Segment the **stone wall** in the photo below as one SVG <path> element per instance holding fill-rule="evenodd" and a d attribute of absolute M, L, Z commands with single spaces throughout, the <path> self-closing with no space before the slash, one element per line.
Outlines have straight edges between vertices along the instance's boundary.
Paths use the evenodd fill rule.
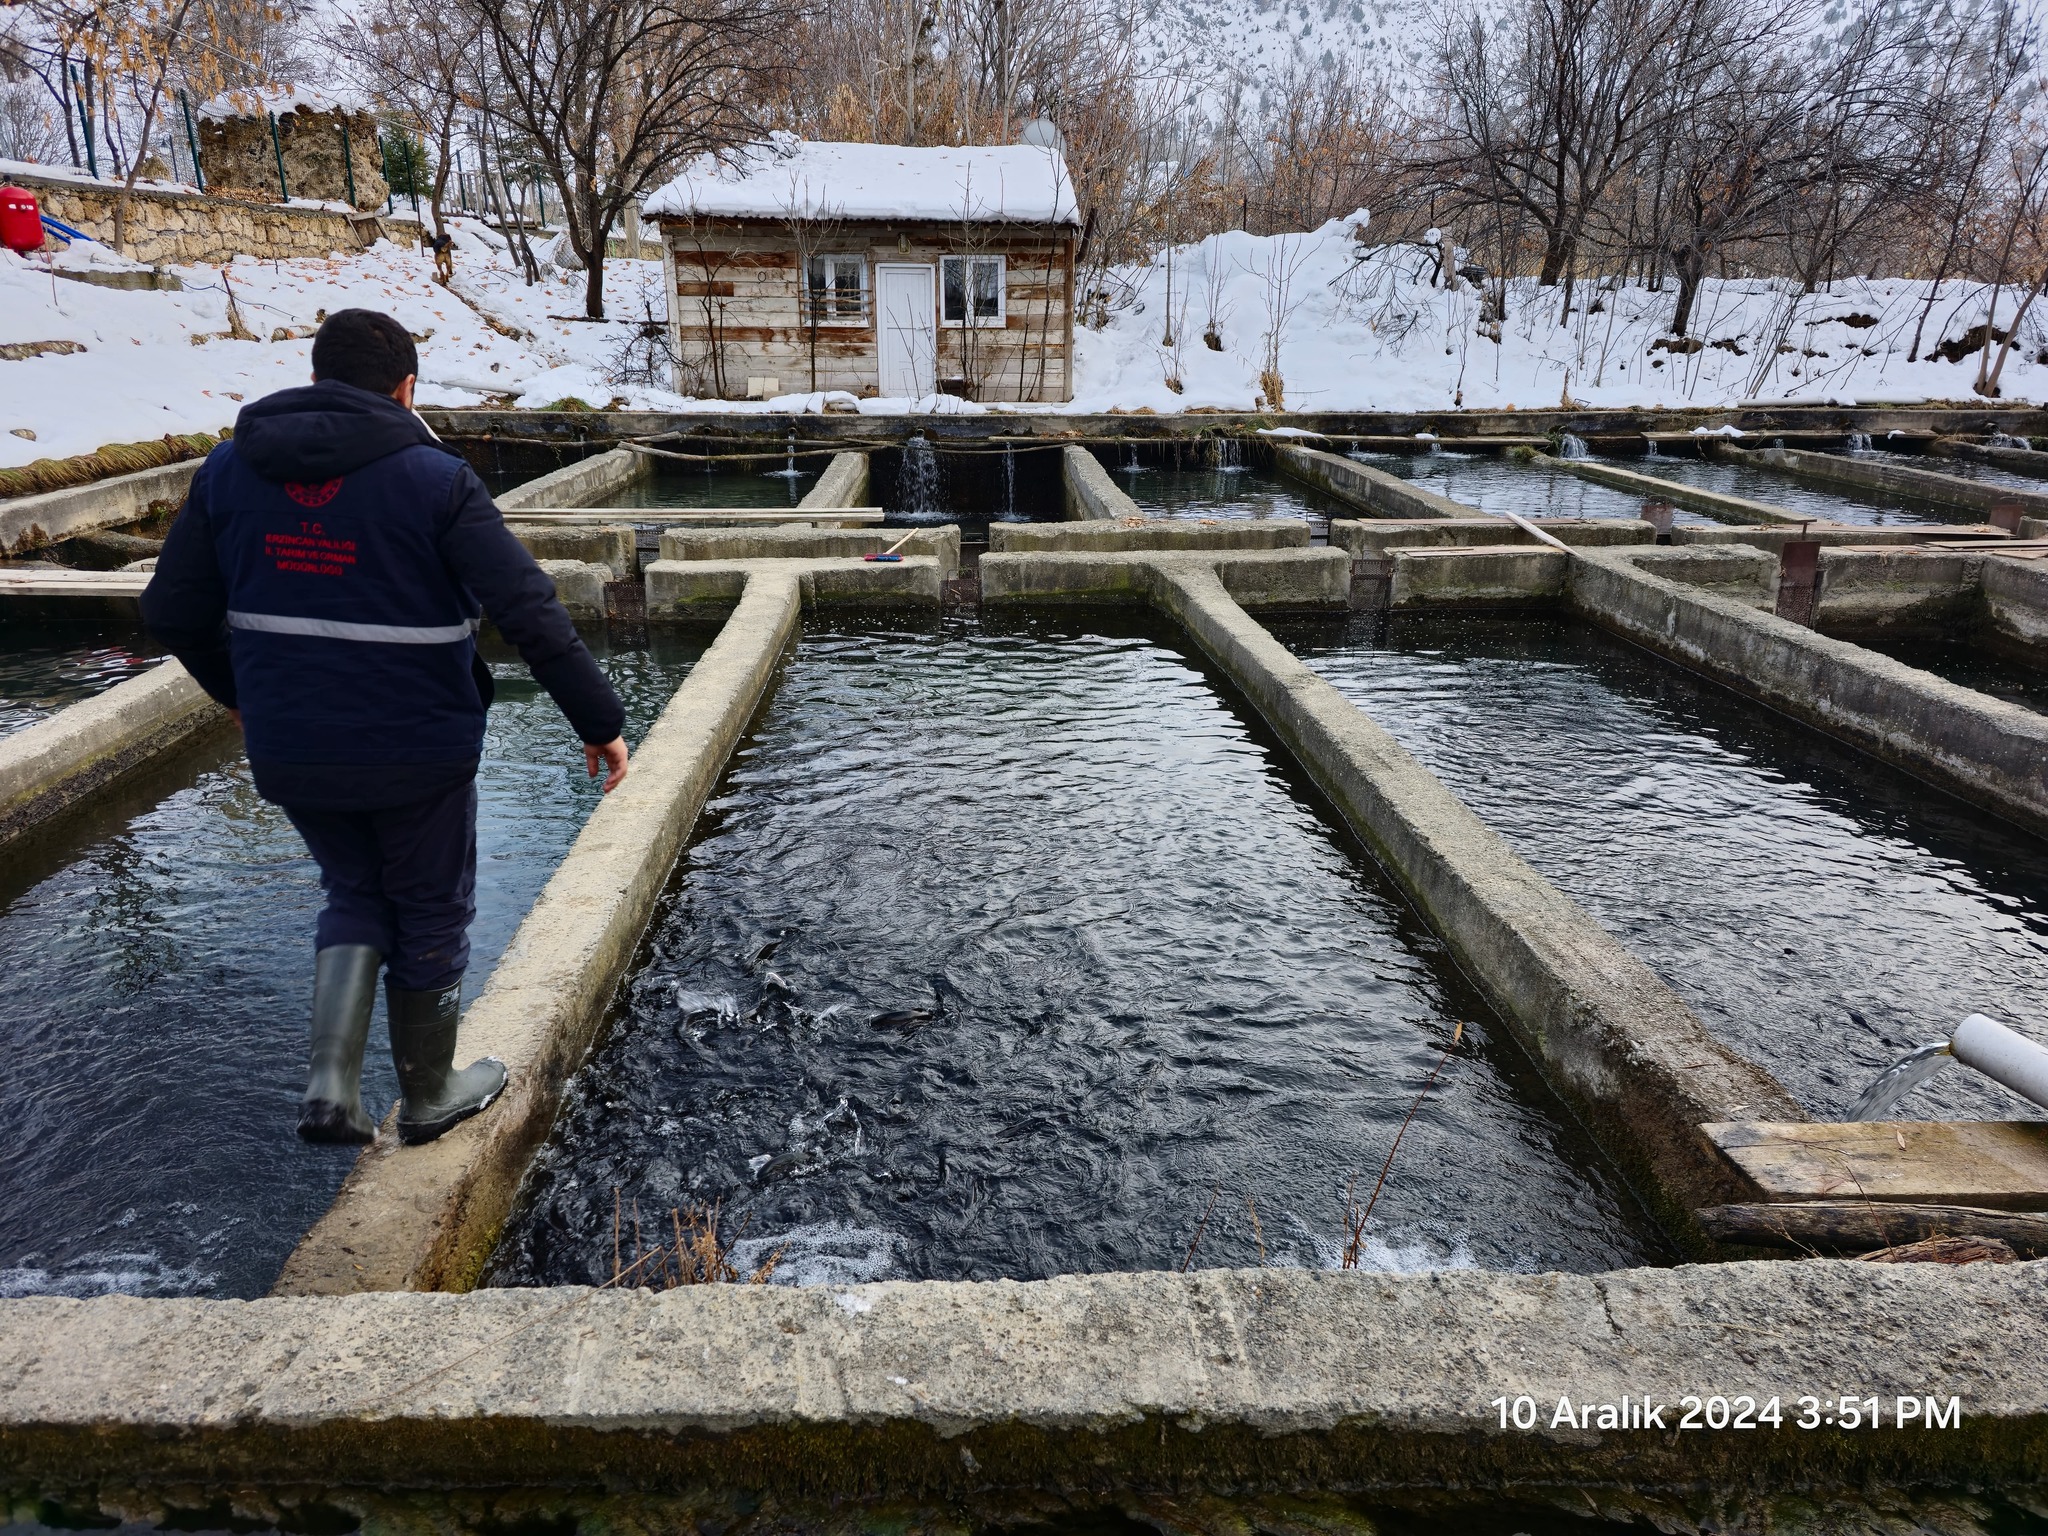
<path fill-rule="evenodd" d="M 382 173 L 382 155 L 375 118 L 367 112 L 319 111 L 305 106 L 275 115 L 276 140 L 273 144 L 270 113 L 203 120 L 198 125 L 200 167 L 209 189 L 266 199 L 282 195 L 298 199 L 350 202 L 359 210 L 374 211 L 383 207 L 390 192 Z M 283 160 L 283 187 L 279 178 L 279 152 Z"/>
<path fill-rule="evenodd" d="M 384 216 L 192 193 L 176 193 L 137 187 L 130 203 L 128 240 L 121 253 L 149 264 L 221 263 L 241 253 L 267 260 L 356 252 L 383 238 L 417 246 L 420 225 L 408 215 Z M 115 183 L 39 177 L 29 173 L 10 173 L 9 180 L 33 192 L 45 215 L 112 246 L 118 187 Z"/>

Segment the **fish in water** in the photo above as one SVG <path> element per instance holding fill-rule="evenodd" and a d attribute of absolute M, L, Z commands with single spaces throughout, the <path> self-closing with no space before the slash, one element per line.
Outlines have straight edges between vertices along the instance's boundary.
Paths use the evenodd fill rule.
<path fill-rule="evenodd" d="M 871 1022 L 871 1028 L 909 1034 L 915 1034 L 936 1017 L 935 1011 L 928 1008 L 916 1008 L 888 1011 L 877 1015 Z"/>

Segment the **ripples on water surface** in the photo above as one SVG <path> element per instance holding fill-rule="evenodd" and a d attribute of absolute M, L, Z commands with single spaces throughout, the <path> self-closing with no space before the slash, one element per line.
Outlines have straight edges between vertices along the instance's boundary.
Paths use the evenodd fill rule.
<path fill-rule="evenodd" d="M 1357 510 L 1284 475 L 1254 468 L 1211 469 L 1174 467 L 1142 463 L 1134 458 L 1119 458 L 1112 452 L 1104 459 L 1115 483 L 1150 516 L 1195 520 L 1228 519 L 1298 518 L 1306 520 L 1317 534 L 1325 533 L 1329 518 L 1357 517 Z"/>
<path fill-rule="evenodd" d="M 31 725 L 70 704 L 90 698 L 154 665 L 161 654 L 139 629 L 125 627 L 0 625 L 0 736 Z"/>
<path fill-rule="evenodd" d="M 36 1292 L 261 1295 L 298 1238 L 329 1204 L 354 1157 L 353 1149 L 304 1147 L 293 1135 L 305 1064 L 318 874 L 283 815 L 255 795 L 237 741 L 216 739 L 29 845 L 9 849 L 0 890 L 0 1060 L 0 1296 Z M 517 662 L 503 663 L 480 782 L 479 904 L 466 997 L 473 997 L 597 799 L 573 732 Z M 629 706 L 628 738 L 637 742 L 694 661 L 698 645 L 657 638 L 654 651 L 619 651 L 604 662 Z M 366 1062 L 366 1094 L 379 1115 L 395 1095 L 380 1010 Z"/>
<path fill-rule="evenodd" d="M 826 459 L 809 457 L 795 459 L 795 475 L 788 474 L 786 461 L 761 460 L 759 469 L 703 471 L 679 464 L 663 468 L 616 493 L 606 502 L 607 507 L 656 509 L 725 508 L 779 508 L 796 506 L 815 484 Z"/>
<path fill-rule="evenodd" d="M 1452 1063 L 1411 1129 L 1373 1223 L 1369 1263 L 1596 1270 L 1646 1257 L 1607 1179 L 1422 928 L 1195 668 L 1153 632 L 1104 618 L 1102 628 L 933 621 L 928 628 L 807 632 L 756 733 L 743 744 L 701 822 L 615 1026 L 576 1080 L 496 1258 L 496 1284 L 582 1283 L 611 1275 L 614 1186 L 649 1221 L 682 1202 L 721 1202 L 749 1263 L 787 1243 L 780 1279 L 987 1278 L 1179 1266 L 1212 1188 L 1222 1190 L 1196 1262 L 1257 1263 L 1245 1195 L 1255 1196 L 1269 1258 L 1302 1265 L 1334 1262 L 1346 1178 L 1372 1182 L 1400 1120 L 1463 1017 L 1483 1045 Z"/>
<path fill-rule="evenodd" d="M 1396 475 L 1434 493 L 1488 512 L 1512 511 L 1527 517 L 1610 519 L 1640 519 L 1645 497 L 1539 465 L 1517 463 L 1501 454 L 1442 451 L 1434 453 L 1400 453 L 1353 451 L 1350 458 Z M 1682 507 L 1672 509 L 1675 524 L 1713 527 L 1715 520 Z"/>
<path fill-rule="evenodd" d="M 1767 469 L 1676 454 L 1629 461 L 1622 467 L 1706 489 L 1758 501 L 1802 517 L 1853 524 L 1907 526 L 1981 522 L 1983 515 L 1911 501 L 1895 494 L 1846 485 L 1826 484 Z"/>
<path fill-rule="evenodd" d="M 1688 1000 L 1718 1038 L 1769 1069 L 1816 1116 L 1838 1115 L 1894 1059 L 1980 1010 L 2048 1036 L 2048 845 L 1585 625 L 1539 618 L 1421 617 L 1277 626 L 1285 642 L 1417 755 L 1540 871 L 1576 899 Z M 1953 1071 L 1902 1103 L 1902 1118 L 2023 1118 L 2030 1107 L 1977 1075 Z"/>

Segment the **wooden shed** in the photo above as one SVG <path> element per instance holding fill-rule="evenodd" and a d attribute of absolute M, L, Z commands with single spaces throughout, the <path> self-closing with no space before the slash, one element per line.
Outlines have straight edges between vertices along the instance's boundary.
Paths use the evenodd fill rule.
<path fill-rule="evenodd" d="M 645 214 L 660 227 L 677 391 L 703 399 L 840 390 L 864 397 L 917 399 L 943 393 L 980 401 L 1057 401 L 1070 397 L 1077 223 L 1071 183 L 1058 150 L 1034 145 L 932 148 L 814 142 L 779 135 L 726 161 L 701 160 L 646 202 Z"/>

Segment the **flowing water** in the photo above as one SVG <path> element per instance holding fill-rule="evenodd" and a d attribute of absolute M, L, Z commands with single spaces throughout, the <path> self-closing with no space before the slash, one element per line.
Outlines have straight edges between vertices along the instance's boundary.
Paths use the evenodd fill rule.
<path fill-rule="evenodd" d="M 1358 510 L 1288 476 L 1244 466 L 1216 468 L 1140 464 L 1136 469 L 1120 469 L 1115 475 L 1117 486 L 1128 494 L 1148 516 L 1199 521 L 1282 518 L 1300 518 L 1309 522 L 1313 538 L 1325 537 L 1330 518 L 1360 517 Z"/>
<path fill-rule="evenodd" d="M 574 1081 L 493 1262 L 495 1284 L 582 1283 L 611 1276 L 614 1198 L 652 1224 L 681 1204 L 718 1202 L 749 1266 L 781 1250 L 781 1281 L 1013 1277 L 1180 1266 L 1200 1235 L 1196 1264 L 1337 1262 L 1347 1181 L 1365 1198 L 1396 1131 L 1464 1019 L 1467 1039 L 1411 1125 L 1369 1231 L 1368 1265 L 1594 1270 L 1658 1254 L 1600 1164 L 1431 937 L 1270 745 L 1161 631 L 1135 619 L 1107 617 L 827 631 L 812 627 L 701 821 L 610 1033 Z"/>
<path fill-rule="evenodd" d="M 1884 1070 L 1847 1110 L 1843 1118 L 1848 1121 L 1865 1122 L 1887 1119 L 1900 1101 L 1954 1062 L 1947 1039 L 1921 1044 Z"/>
<path fill-rule="evenodd" d="M 1731 1048 L 1767 1066 L 1812 1113 L 1835 1118 L 1899 1055 L 1983 1010 L 2037 1036 L 2048 1033 L 2048 845 L 1590 627 L 1563 620 L 1461 615 L 1278 625 L 1288 645 L 1402 742 L 1526 857 L 1654 968 Z M 1953 1073 L 1901 1107 L 1914 1118 L 2037 1118 L 2040 1112 L 1976 1074 Z"/>
<path fill-rule="evenodd" d="M 1655 464 L 1631 465 L 1657 477 L 1764 503 L 1798 516 L 1823 521 L 1886 526 L 1913 526 L 1981 522 L 1982 515 L 1918 503 L 1890 493 L 1848 486 L 1825 485 L 1772 470 L 1673 453 L 1659 458 Z"/>
<path fill-rule="evenodd" d="M 0 1296 L 45 1292 L 253 1296 L 265 1292 L 292 1246 L 329 1203 L 353 1160 L 354 1149 L 305 1147 L 293 1135 L 304 1067 L 318 873 L 281 812 L 256 797 L 236 740 L 217 737 L 30 843 L 9 847 L 0 882 L 0 1060 Z M 472 998 L 598 798 L 574 734 L 517 661 L 494 661 L 499 680 L 480 780 L 478 904 L 466 996 Z M 653 649 L 600 654 L 629 708 L 628 738 L 636 743 L 692 666 L 700 645 L 657 635 Z M 396 1093 L 380 1021 L 371 1035 L 365 1093 L 379 1115 Z"/>
<path fill-rule="evenodd" d="M 125 626 L 71 625 L 40 626 L 8 625 L 0 628 L 0 736 L 31 725 L 68 705 L 88 699 L 154 666 L 161 653 L 139 629 Z"/>
<path fill-rule="evenodd" d="M 952 509 L 947 495 L 946 478 L 938 455 L 923 434 L 915 434 L 907 440 L 901 452 L 896 479 L 894 500 L 887 506 L 891 521 L 909 524 L 941 524 L 951 519 Z M 1013 455 L 1006 454 L 1005 458 L 1014 474 Z"/>
<path fill-rule="evenodd" d="M 827 459 L 823 458 L 795 459 L 768 472 L 757 468 L 704 470 L 678 464 L 665 466 L 616 493 L 606 505 L 622 508 L 669 509 L 716 508 L 766 509 L 798 505 L 815 483 Z"/>
<path fill-rule="evenodd" d="M 1420 487 L 1485 512 L 1513 511 L 1527 517 L 1640 519 L 1646 497 L 1580 478 L 1570 473 L 1515 462 L 1502 455 L 1450 452 L 1415 454 L 1353 450 L 1349 457 L 1396 475 Z M 1715 520 L 1682 507 L 1673 508 L 1674 523 L 1709 527 L 1720 526 Z"/>

